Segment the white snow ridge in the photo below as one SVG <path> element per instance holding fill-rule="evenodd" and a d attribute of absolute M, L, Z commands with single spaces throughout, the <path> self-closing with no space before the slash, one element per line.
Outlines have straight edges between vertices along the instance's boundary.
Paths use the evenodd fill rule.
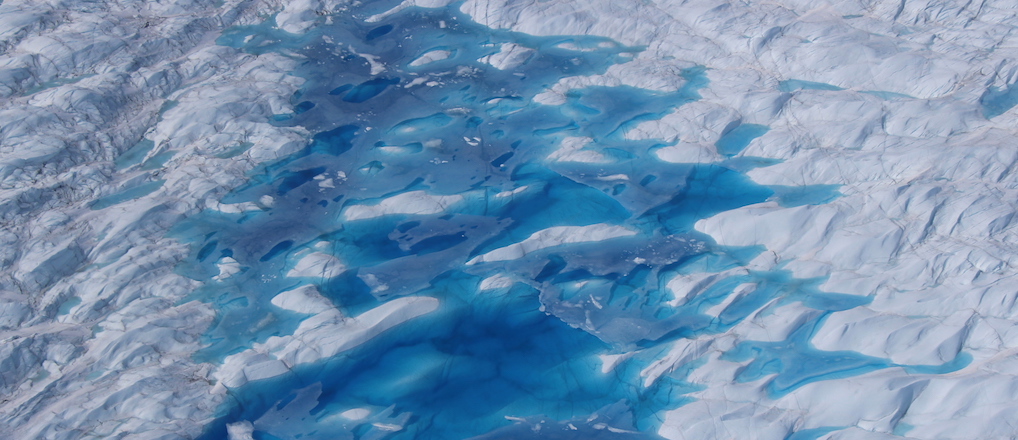
<path fill-rule="evenodd" d="M 1018 439 L 1018 11 L 1007 0 L 582 0 L 383 0 L 1 0 L 0 5 L 0 439 L 420 438 L 623 439 Z"/>

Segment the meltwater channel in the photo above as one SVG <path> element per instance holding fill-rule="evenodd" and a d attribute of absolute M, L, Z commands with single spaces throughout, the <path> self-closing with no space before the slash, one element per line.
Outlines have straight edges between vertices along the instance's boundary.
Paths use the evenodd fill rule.
<path fill-rule="evenodd" d="M 654 153 L 667 142 L 626 139 L 627 130 L 699 98 L 698 90 L 709 86 L 710 70 L 694 67 L 679 72 L 686 86 L 669 94 L 630 87 L 590 87 L 567 92 L 563 105 L 540 105 L 533 98 L 565 77 L 598 74 L 635 56 L 642 49 L 591 36 L 539 37 L 481 26 L 459 11 L 458 5 L 433 9 L 410 7 L 370 23 L 365 19 L 397 5 L 387 0 L 354 7 L 302 36 L 282 32 L 269 17 L 262 25 L 231 28 L 217 43 L 252 53 L 276 52 L 302 62 L 295 74 L 307 80 L 292 99 L 293 113 L 276 115 L 270 123 L 305 127 L 313 137 L 303 151 L 260 166 L 221 203 L 256 207 L 241 212 L 206 211 L 175 227 L 174 236 L 192 244 L 191 256 L 177 271 L 205 283 L 189 297 L 215 305 L 218 316 L 196 361 L 218 364 L 274 337 L 292 335 L 311 314 L 280 308 L 270 302 L 280 293 L 311 285 L 347 319 L 408 298 L 434 298 L 438 305 L 334 355 L 291 366 L 285 373 L 233 386 L 217 420 L 206 429 L 203 439 L 227 439 L 229 426 L 246 423 L 256 439 L 409 439 L 508 438 L 574 439 L 655 438 L 660 412 L 687 404 L 696 386 L 683 380 L 696 362 L 647 384 L 638 373 L 664 353 L 667 341 L 726 331 L 770 301 L 800 302 L 819 311 L 816 319 L 780 343 L 741 343 L 725 357 L 751 361 L 738 381 L 775 374 L 767 390 L 777 397 L 809 382 L 896 366 L 889 361 L 852 352 L 820 352 L 808 340 L 828 312 L 864 305 L 869 298 L 819 291 L 820 279 L 795 279 L 782 270 L 733 274 L 684 304 L 675 302 L 665 285 L 675 275 L 722 272 L 747 264 L 761 249 L 721 247 L 692 228 L 697 219 L 768 199 L 786 205 L 825 203 L 837 197 L 837 186 L 767 187 L 752 183 L 742 172 L 774 162 L 736 155 L 768 127 L 734 124 L 716 146 L 727 159 L 717 163 L 676 164 L 662 161 Z M 308 253 L 326 254 L 342 264 L 342 272 L 319 277 L 290 271 Z M 508 255 L 504 249 L 533 237 L 555 237 L 563 243 Z M 704 313 L 749 281 L 758 286 L 714 316 Z M 589 140 L 574 150 L 586 160 L 561 160 L 554 153 L 577 138 Z M 498 69 L 486 60 L 517 50 L 518 62 Z M 946 372 L 964 365 L 963 357 L 946 366 L 908 366 Z M 604 240 L 592 241 L 583 231 L 611 231 Z M 603 368 L 611 355 L 624 355 L 614 368 Z"/>

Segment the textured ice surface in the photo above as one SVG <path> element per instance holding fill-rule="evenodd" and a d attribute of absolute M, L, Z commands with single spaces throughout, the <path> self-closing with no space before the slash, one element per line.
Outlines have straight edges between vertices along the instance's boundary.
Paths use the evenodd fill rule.
<path fill-rule="evenodd" d="M 397 439 L 700 439 L 1013 438 L 1018 407 L 1014 213 L 1016 76 L 1013 8 L 1006 2 L 695 1 L 297 0 L 41 1 L 5 0 L 0 6 L 0 433 L 12 438 Z"/>

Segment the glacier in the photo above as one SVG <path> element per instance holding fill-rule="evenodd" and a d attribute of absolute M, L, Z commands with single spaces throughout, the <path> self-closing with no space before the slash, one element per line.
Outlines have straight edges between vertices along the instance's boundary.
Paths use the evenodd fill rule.
<path fill-rule="evenodd" d="M 723 439 L 957 439 L 1018 437 L 1018 293 L 1007 281 L 1014 279 L 1017 105 L 1018 8 L 1005 1 L 744 0 L 375 0 L 2 0 L 0 15 L 0 437 L 16 439 Z"/>

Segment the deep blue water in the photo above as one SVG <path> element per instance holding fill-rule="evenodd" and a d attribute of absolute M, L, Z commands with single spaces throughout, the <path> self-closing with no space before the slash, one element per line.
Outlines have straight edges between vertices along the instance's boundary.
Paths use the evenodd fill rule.
<path fill-rule="evenodd" d="M 314 134 L 304 150 L 253 170 L 249 183 L 226 196 L 222 203 L 257 202 L 266 208 L 242 214 L 204 212 L 177 226 L 172 235 L 192 244 L 192 258 L 177 267 L 180 273 L 207 283 L 188 297 L 213 304 L 219 313 L 196 360 L 216 363 L 272 336 L 289 335 L 306 316 L 274 307 L 269 301 L 281 291 L 311 283 L 347 315 L 355 316 L 401 295 L 428 296 L 441 300 L 437 311 L 401 324 L 369 342 L 333 358 L 297 367 L 293 373 L 231 389 L 229 401 L 202 438 L 223 439 L 229 422 L 255 421 L 256 439 L 337 438 L 375 439 L 536 438 L 546 439 L 653 438 L 663 411 L 683 406 L 697 386 L 683 381 L 696 363 L 671 372 L 646 389 L 638 372 L 661 356 L 671 340 L 726 331 L 775 298 L 829 312 L 866 304 L 868 298 L 819 291 L 822 280 L 795 280 L 787 271 L 756 272 L 724 279 L 682 306 L 674 307 L 665 285 L 674 275 L 721 271 L 746 264 L 763 249 L 722 247 L 692 229 L 698 219 L 772 198 L 786 206 L 825 203 L 837 197 L 837 187 L 763 187 L 752 182 L 742 172 L 775 162 L 738 156 L 717 164 L 669 164 L 652 154 L 666 142 L 625 140 L 625 130 L 700 98 L 697 90 L 709 86 L 709 71 L 698 67 L 681 72 L 687 86 L 669 94 L 628 87 L 592 87 L 568 92 L 564 105 L 539 105 L 532 98 L 565 76 L 598 74 L 640 50 L 602 38 L 582 36 L 539 37 L 482 27 L 455 9 L 407 9 L 376 24 L 363 19 L 397 4 L 388 0 L 356 7 L 301 36 L 281 32 L 271 23 L 230 29 L 218 43 L 253 53 L 280 52 L 303 63 L 295 73 L 308 81 L 292 98 L 294 112 L 273 117 L 270 123 L 302 126 Z M 750 362 L 740 380 L 754 380 L 773 373 L 769 390 L 777 396 L 808 382 L 895 366 L 854 353 L 823 353 L 808 345 L 809 328 L 780 343 L 745 343 L 726 356 Z M 516 242 L 550 226 L 623 225 L 638 234 L 599 242 L 555 246 L 511 261 L 466 265 L 470 258 Z M 463 197 L 440 214 L 387 216 L 350 221 L 343 210 L 410 191 Z M 333 278 L 285 276 L 304 250 L 334 254 L 349 269 Z M 594 139 L 586 147 L 611 160 L 596 164 L 548 161 L 546 157 L 571 135 Z M 522 65 L 503 72 L 477 60 L 496 52 L 500 43 L 514 43 L 535 50 Z M 768 127 L 734 122 L 717 145 L 724 155 L 735 156 Z M 759 286 L 714 316 L 705 313 L 748 281 Z M 221 257 L 235 258 L 244 270 L 224 281 L 212 281 Z M 450 58 L 414 68 L 408 63 L 435 48 L 456 48 Z M 499 273 L 515 280 L 512 287 L 479 293 L 480 280 Z M 643 349 L 606 374 L 597 355 L 621 353 Z M 388 70 L 374 77 L 366 60 L 355 53 L 376 55 Z M 365 420 L 353 420 L 337 415 L 357 407 L 370 410 Z M 603 430 L 603 426 L 637 431 L 629 434 Z M 497 194 L 527 187 L 510 198 Z M 565 50 L 564 42 L 588 50 Z M 601 179 L 622 173 L 626 180 Z"/>

